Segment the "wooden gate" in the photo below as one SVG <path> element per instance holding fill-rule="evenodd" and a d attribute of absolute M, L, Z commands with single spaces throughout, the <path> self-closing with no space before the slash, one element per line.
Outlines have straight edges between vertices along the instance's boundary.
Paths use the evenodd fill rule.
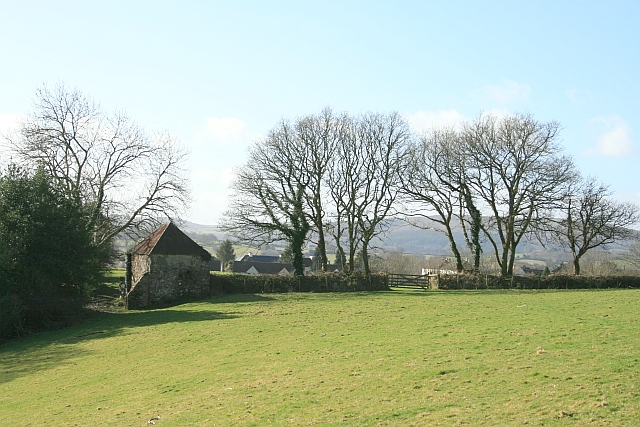
<path fill-rule="evenodd" d="M 417 275 L 395 274 L 389 274 L 389 287 L 400 287 L 415 288 L 430 289 L 431 287 L 430 283 L 432 275 Z"/>

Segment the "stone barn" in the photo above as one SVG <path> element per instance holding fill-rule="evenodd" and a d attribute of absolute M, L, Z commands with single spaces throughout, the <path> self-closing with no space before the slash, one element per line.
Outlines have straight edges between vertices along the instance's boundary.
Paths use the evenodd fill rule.
<path fill-rule="evenodd" d="M 164 224 L 145 239 L 128 252 L 127 257 L 125 285 L 126 289 L 126 302 L 127 308 L 142 308 L 165 304 L 187 298 L 208 296 L 210 287 L 210 265 L 211 255 L 173 224 L 169 222 Z"/>

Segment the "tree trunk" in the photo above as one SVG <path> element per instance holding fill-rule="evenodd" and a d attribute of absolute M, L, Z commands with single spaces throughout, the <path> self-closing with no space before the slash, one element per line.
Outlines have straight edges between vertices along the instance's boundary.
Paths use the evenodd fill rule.
<path fill-rule="evenodd" d="M 301 233 L 297 233 L 293 235 L 290 243 L 293 256 L 292 264 L 294 269 L 294 275 L 299 277 L 304 275 L 304 264 L 303 260 L 302 247 L 304 243 L 304 238 L 305 236 Z"/>
<path fill-rule="evenodd" d="M 506 243 L 503 244 L 501 261 L 500 265 L 501 269 L 501 276 L 503 277 L 507 277 L 508 275 L 508 258 L 509 252 L 508 247 Z"/>
<path fill-rule="evenodd" d="M 343 272 L 347 270 L 348 268 L 348 264 L 346 255 L 342 247 L 338 242 L 336 250 L 336 258 L 335 263 L 340 266 L 340 271 Z"/>
<path fill-rule="evenodd" d="M 474 270 L 478 272 L 480 265 L 480 260 L 482 249 L 480 242 L 480 238 L 482 215 L 475 205 L 471 192 L 467 185 L 463 182 L 461 185 L 463 195 L 466 208 L 470 216 L 471 222 L 470 239 L 467 239 L 467 234 L 464 228 L 464 221 L 462 217 L 462 211 L 460 214 L 460 220 L 463 226 L 463 230 L 465 233 L 465 238 L 474 259 Z"/>
<path fill-rule="evenodd" d="M 354 226 L 350 224 L 349 229 L 349 272 L 354 272 L 355 268 L 355 259 L 357 247 L 357 244 Z"/>
<path fill-rule="evenodd" d="M 580 259 L 579 257 L 575 257 L 573 261 L 574 269 L 574 274 L 575 276 L 579 276 L 580 274 L 580 262 L 579 264 Z"/>
<path fill-rule="evenodd" d="M 462 272 L 464 269 L 464 267 L 459 250 L 457 249 L 457 245 L 454 239 L 452 230 L 448 224 L 444 227 L 446 227 L 446 233 L 449 240 L 450 246 L 456 260 L 456 264 L 457 272 Z"/>
<path fill-rule="evenodd" d="M 316 255 L 320 255 L 321 267 L 321 271 L 326 273 L 327 269 L 328 260 L 326 252 L 326 245 L 324 232 L 321 226 L 318 231 L 318 241 L 316 249 Z"/>
<path fill-rule="evenodd" d="M 362 253 L 362 257 L 365 275 L 368 276 L 370 275 L 369 259 L 368 256 L 367 244 L 363 244 Z"/>
<path fill-rule="evenodd" d="M 461 272 L 464 270 L 464 266 L 462 261 L 460 252 L 458 251 L 457 246 L 453 246 L 452 249 L 453 253 L 456 260 L 456 266 L 457 272 Z"/>
<path fill-rule="evenodd" d="M 515 257 L 516 253 L 515 251 L 515 247 L 513 247 L 510 252 L 509 257 L 509 263 L 507 271 L 508 278 L 509 277 L 513 276 L 513 273 L 515 261 Z"/>

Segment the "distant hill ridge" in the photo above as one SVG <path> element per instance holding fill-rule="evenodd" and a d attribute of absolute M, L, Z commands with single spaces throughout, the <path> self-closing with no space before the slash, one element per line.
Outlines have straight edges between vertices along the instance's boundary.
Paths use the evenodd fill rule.
<path fill-rule="evenodd" d="M 434 222 L 430 223 L 425 222 L 425 227 L 431 227 L 435 229 L 418 228 L 400 220 L 394 220 L 389 225 L 387 233 L 379 239 L 372 241 L 373 246 L 381 248 L 386 251 L 399 251 L 405 253 L 435 255 L 451 255 L 449 240 L 443 232 L 435 231 L 440 225 Z M 201 244 L 210 244 L 211 236 L 218 240 L 223 240 L 230 237 L 217 226 L 200 224 L 187 221 L 183 223 L 182 228 L 188 235 Z M 520 247 L 521 252 L 549 251 L 537 242 L 533 243 L 523 242 Z M 462 251 L 466 250 L 460 226 L 456 226 L 454 230 L 456 240 Z M 485 241 L 482 246 L 485 253 L 493 251 L 489 241 Z M 209 237 L 209 242 L 201 242 L 203 236 Z M 329 249 L 334 249 L 330 242 Z"/>

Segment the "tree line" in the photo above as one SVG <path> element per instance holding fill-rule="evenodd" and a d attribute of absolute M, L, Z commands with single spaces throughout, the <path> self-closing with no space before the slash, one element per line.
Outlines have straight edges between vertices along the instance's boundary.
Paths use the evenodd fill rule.
<path fill-rule="evenodd" d="M 589 250 L 631 237 L 634 231 L 628 228 L 638 222 L 638 209 L 634 204 L 614 201 L 608 187 L 593 177 L 582 177 L 571 157 L 565 154 L 559 142 L 560 125 L 556 121 L 540 122 L 527 113 L 501 117 L 485 113 L 454 128 L 437 128 L 416 136 L 401 115 L 368 113 L 355 116 L 326 109 L 317 114 L 279 122 L 264 138 L 250 146 L 247 163 L 236 170 L 229 210 L 225 214 L 224 228 L 242 241 L 259 245 L 285 239 L 292 254 L 295 274 L 303 275 L 302 251 L 306 243 L 314 242 L 322 270 L 327 270 L 327 245 L 336 247 L 336 261 L 344 271 L 354 271 L 357 257 L 361 259 L 365 273 L 370 274 L 370 254 L 374 238 L 385 233 L 391 219 L 400 217 L 419 227 L 424 226 L 426 218 L 448 237 L 458 271 L 479 269 L 483 242 L 489 242 L 503 277 L 513 276 L 517 247 L 525 240 L 534 238 L 545 244 L 558 244 L 572 252 L 575 275 L 580 275 L 580 260 Z M 456 241 L 453 230 L 461 226 L 463 242 Z M 463 252 L 471 254 L 471 266 L 463 262 Z"/>
<path fill-rule="evenodd" d="M 328 270 L 327 247 L 335 248 L 340 269 L 352 272 L 360 262 L 369 275 L 374 240 L 386 232 L 391 219 L 400 217 L 419 226 L 421 217 L 435 221 L 447 236 L 459 270 L 478 268 L 483 242 L 489 241 L 504 276 L 512 275 L 516 249 L 523 239 L 535 237 L 546 243 L 562 244 L 573 253 L 575 273 L 580 274 L 580 259 L 589 250 L 628 237 L 637 218 L 637 206 L 613 200 L 607 186 L 592 178 L 583 178 L 558 143 L 559 124 L 553 122 L 543 123 L 523 114 L 500 118 L 484 114 L 456 129 L 434 129 L 420 136 L 413 133 L 404 119 L 396 113 L 337 114 L 327 108 L 319 113 L 277 123 L 265 138 L 251 145 L 246 164 L 237 169 L 224 227 L 240 239 L 255 245 L 286 240 L 296 275 L 303 275 L 302 249 L 313 241 L 321 270 Z M 0 338 L 53 324 L 68 313 L 65 304 L 87 294 L 100 281 L 100 273 L 114 258 L 113 239 L 122 233 L 133 238 L 144 236 L 168 219 L 177 221 L 191 200 L 184 165 L 187 153 L 173 136 L 165 132 L 147 133 L 122 112 L 109 112 L 80 92 L 61 84 L 50 90 L 46 85 L 37 90 L 33 110 L 21 123 L 17 132 L 3 136 L 3 158 L 11 161 L 0 173 Z M 453 236 L 454 222 L 462 226 L 464 242 L 457 242 Z M 472 267 L 466 266 L 461 259 L 464 251 L 472 253 Z M 233 258 L 232 245 L 226 243 L 225 262 Z"/>

